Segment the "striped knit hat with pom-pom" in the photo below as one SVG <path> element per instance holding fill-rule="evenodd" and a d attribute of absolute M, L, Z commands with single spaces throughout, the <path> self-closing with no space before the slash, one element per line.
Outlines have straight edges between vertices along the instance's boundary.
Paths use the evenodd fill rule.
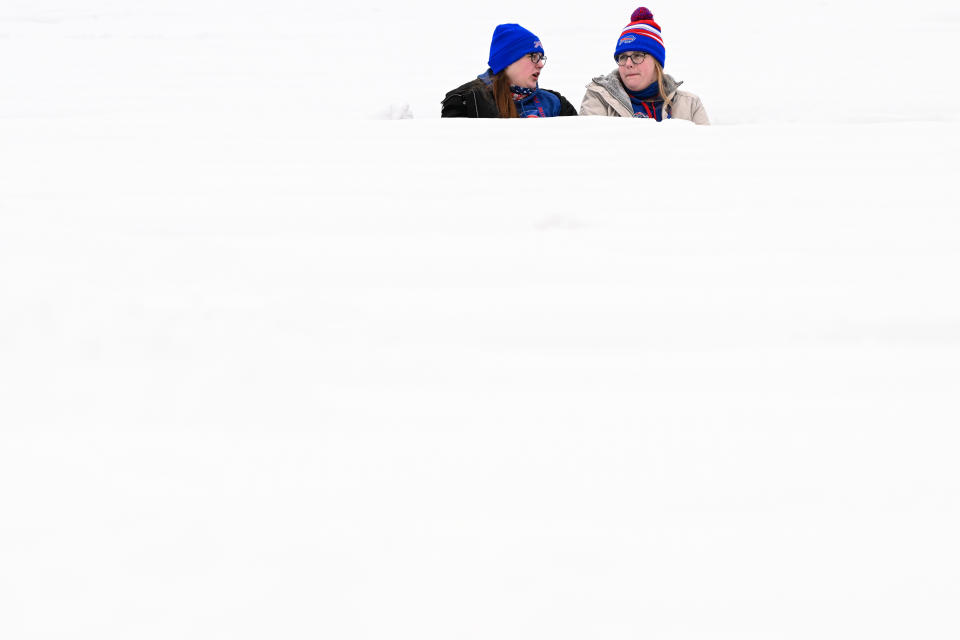
<path fill-rule="evenodd" d="M 632 13 L 630 23 L 623 29 L 618 40 L 614 55 L 615 59 L 624 52 L 647 52 L 659 62 L 661 67 L 665 67 L 665 50 L 660 27 L 653 19 L 653 14 L 645 7 L 639 7 Z"/>

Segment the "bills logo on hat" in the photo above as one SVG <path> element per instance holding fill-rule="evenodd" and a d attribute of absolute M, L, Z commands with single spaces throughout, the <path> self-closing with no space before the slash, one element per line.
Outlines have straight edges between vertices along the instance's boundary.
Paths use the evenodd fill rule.
<path fill-rule="evenodd" d="M 659 24 L 654 21 L 652 12 L 645 7 L 639 7 L 632 13 L 630 23 L 622 29 L 618 39 L 618 43 L 614 53 L 614 60 L 623 53 L 632 52 L 647 52 L 663 67 L 665 63 L 665 48 Z"/>
<path fill-rule="evenodd" d="M 540 39 L 537 35 L 515 23 L 504 23 L 496 27 L 491 41 L 490 52 L 488 63 L 493 74 L 499 73 L 514 62 L 529 54 L 538 52 L 543 53 L 544 49 Z"/>

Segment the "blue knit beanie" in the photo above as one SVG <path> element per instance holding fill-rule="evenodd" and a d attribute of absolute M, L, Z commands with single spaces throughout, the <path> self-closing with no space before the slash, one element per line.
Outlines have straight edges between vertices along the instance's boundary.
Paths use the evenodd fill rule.
<path fill-rule="evenodd" d="M 660 27 L 653 19 L 653 15 L 646 7 L 638 7 L 631 16 L 631 22 L 621 31 L 614 55 L 615 59 L 623 53 L 632 51 L 649 53 L 659 62 L 661 67 L 665 67 L 665 50 Z"/>
<path fill-rule="evenodd" d="M 493 74 L 498 73 L 525 55 L 536 52 L 543 53 L 543 48 L 539 38 L 531 32 L 516 23 L 499 24 L 494 31 L 491 43 L 488 63 Z"/>

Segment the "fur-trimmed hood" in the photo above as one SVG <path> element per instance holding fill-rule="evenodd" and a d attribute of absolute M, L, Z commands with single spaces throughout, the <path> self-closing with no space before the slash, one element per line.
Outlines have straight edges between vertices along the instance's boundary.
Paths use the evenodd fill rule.
<path fill-rule="evenodd" d="M 618 68 L 606 75 L 594 78 L 586 87 L 586 92 L 580 108 L 580 115 L 593 115 L 633 117 L 633 108 L 628 94 L 620 79 Z M 677 81 L 670 75 L 664 73 L 664 88 L 671 103 L 670 118 L 691 121 L 697 124 L 709 124 L 709 119 L 699 98 L 695 95 L 679 89 L 682 82 Z"/>
<path fill-rule="evenodd" d="M 627 108 L 632 110 L 631 101 L 620 78 L 618 69 L 614 69 L 608 75 L 593 78 L 592 83 L 597 85 L 606 90 L 609 94 L 620 102 Z M 678 82 L 668 74 L 664 74 L 664 85 L 668 98 L 672 100 L 676 94 L 679 86 L 684 83 L 682 81 Z M 588 90 L 591 85 L 587 85 Z"/>

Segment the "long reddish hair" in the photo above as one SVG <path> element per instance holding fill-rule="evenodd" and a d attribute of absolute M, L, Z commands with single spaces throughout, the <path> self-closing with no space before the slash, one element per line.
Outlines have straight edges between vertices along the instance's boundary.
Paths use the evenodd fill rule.
<path fill-rule="evenodd" d="M 495 103 L 499 112 L 501 118 L 517 118 L 518 114 L 514 100 L 510 82 L 505 70 L 502 70 L 493 77 L 492 88 Z"/>

